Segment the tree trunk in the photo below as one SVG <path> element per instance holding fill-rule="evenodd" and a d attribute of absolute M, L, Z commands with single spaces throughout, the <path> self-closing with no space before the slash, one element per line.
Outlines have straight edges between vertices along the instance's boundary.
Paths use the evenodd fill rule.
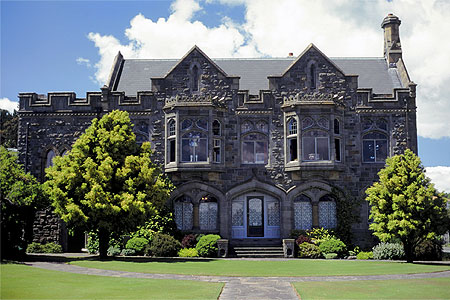
<path fill-rule="evenodd" d="M 98 238 L 99 236 L 99 254 L 101 259 L 106 259 L 107 257 L 107 252 L 109 244 L 109 233 L 107 230 L 103 229 L 99 229 Z"/>
<path fill-rule="evenodd" d="M 405 255 L 406 256 L 406 260 L 408 263 L 412 263 L 414 258 L 414 251 L 412 243 L 405 242 L 403 243 Z"/>

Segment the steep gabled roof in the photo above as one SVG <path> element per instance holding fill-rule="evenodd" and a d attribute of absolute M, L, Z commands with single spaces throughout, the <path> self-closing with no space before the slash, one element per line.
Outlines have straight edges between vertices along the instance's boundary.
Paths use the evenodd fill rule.
<path fill-rule="evenodd" d="M 307 53 L 313 49 L 318 52 L 321 56 L 333 66 L 343 75 L 345 75 L 345 73 L 331 60 L 323 53 L 312 43 L 308 45 L 308 46 L 292 63 L 283 73 L 282 76 L 289 72 L 289 71 L 293 66 L 297 64 L 297 62 L 301 60 Z"/>
<path fill-rule="evenodd" d="M 170 75 L 184 60 L 192 54 L 192 53 L 197 51 L 199 53 L 212 65 L 223 75 L 226 77 L 228 76 L 225 71 L 224 71 L 212 60 L 196 45 L 194 45 L 178 62 L 178 63 L 173 66 L 163 77 L 166 77 Z"/>
<path fill-rule="evenodd" d="M 239 84 L 241 90 L 249 90 L 250 94 L 259 94 L 260 90 L 268 89 L 268 76 L 280 76 L 299 58 L 289 57 L 284 58 L 244 58 L 208 59 L 220 70 L 225 74 L 240 76 Z M 345 74 L 354 74 L 358 75 L 358 86 L 361 88 L 372 88 L 374 93 L 383 94 L 388 94 L 392 93 L 394 88 L 402 87 L 397 70 L 396 68 L 389 68 L 385 58 L 328 58 L 335 66 Z M 124 91 L 126 95 L 136 95 L 138 91 L 147 91 L 151 90 L 151 82 L 150 78 L 158 78 L 165 77 L 181 61 L 178 59 L 124 59 L 122 69 L 117 78 L 114 90 L 120 91 Z"/>

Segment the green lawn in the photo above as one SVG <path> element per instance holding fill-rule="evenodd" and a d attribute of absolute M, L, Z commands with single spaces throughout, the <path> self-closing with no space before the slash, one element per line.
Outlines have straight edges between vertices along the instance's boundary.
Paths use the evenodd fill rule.
<path fill-rule="evenodd" d="M 223 283 L 210 283 L 191 281 L 181 281 L 153 279 L 141 279 L 109 277 L 75 274 L 55 271 L 45 270 L 23 265 L 13 264 L 1 264 L 1 286 L 0 299 L 7 299 L 126 299 L 217 299 L 223 286 Z"/>
<path fill-rule="evenodd" d="M 70 262 L 79 266 L 101 269 L 148 273 L 184 274 L 199 275 L 244 276 L 321 276 L 344 275 L 367 275 L 400 274 L 432 272 L 450 270 L 450 266 L 438 265 L 426 265 L 391 262 L 369 261 L 325 260 L 304 260 L 296 259 L 285 261 L 230 260 L 199 260 L 159 259 L 133 260 L 122 259 L 118 260 L 101 261 L 97 260 L 83 260 Z"/>
<path fill-rule="evenodd" d="M 387 280 L 328 282 L 299 282 L 293 283 L 302 300 L 313 299 L 450 299 L 450 278 L 432 278 L 428 279 L 392 280 Z"/>

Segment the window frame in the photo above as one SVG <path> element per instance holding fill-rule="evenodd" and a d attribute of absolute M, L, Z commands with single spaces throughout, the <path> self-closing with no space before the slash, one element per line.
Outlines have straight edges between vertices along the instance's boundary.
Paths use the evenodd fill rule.
<path fill-rule="evenodd" d="M 379 131 L 372 131 L 374 130 L 363 133 L 361 141 L 362 141 L 362 159 L 363 163 L 385 163 L 386 160 L 389 156 L 389 139 L 387 134 L 383 132 Z M 376 143 L 379 141 L 384 141 L 385 143 L 385 150 L 386 156 L 382 160 L 378 160 L 377 157 L 377 148 L 378 144 Z M 372 142 L 373 151 L 374 159 L 372 160 L 366 160 L 365 157 L 365 146 L 366 142 Z M 382 135 L 386 138 L 385 139 L 377 138 L 366 138 L 366 136 L 373 134 L 377 134 Z"/>
<path fill-rule="evenodd" d="M 264 165 L 268 164 L 269 160 L 269 140 L 267 135 L 263 133 L 259 132 L 246 132 L 245 134 L 241 136 L 241 163 L 243 164 L 256 165 Z M 244 161 L 244 145 L 252 142 L 253 146 L 253 162 L 248 161 Z M 264 143 L 265 152 L 263 153 L 257 152 L 257 148 L 256 143 L 262 143 L 260 142 Z M 245 138 L 250 135 L 253 135 L 251 134 L 255 134 L 260 137 L 264 137 L 259 139 L 251 140 L 246 140 Z M 256 160 L 257 155 L 261 155 L 262 153 L 264 156 L 264 161 L 262 162 Z"/>
<path fill-rule="evenodd" d="M 295 116 L 291 116 L 287 118 L 286 127 L 286 152 L 287 162 L 298 162 L 299 160 L 299 155 L 298 134 L 299 130 L 298 126 L 299 122 Z M 295 156 L 294 154 L 295 151 Z"/>
<path fill-rule="evenodd" d="M 313 162 L 330 161 L 330 136 L 329 132 L 321 129 L 310 129 L 312 130 L 307 130 L 303 132 L 302 133 L 302 161 L 307 162 Z M 308 155 L 314 154 L 314 157 L 319 154 L 318 151 L 318 140 L 321 139 L 326 139 L 327 141 L 327 159 L 306 159 L 306 154 L 305 148 L 306 144 L 305 139 L 314 139 L 314 153 L 309 153 Z M 324 133 L 324 136 L 304 136 L 310 133 L 315 131 Z"/>

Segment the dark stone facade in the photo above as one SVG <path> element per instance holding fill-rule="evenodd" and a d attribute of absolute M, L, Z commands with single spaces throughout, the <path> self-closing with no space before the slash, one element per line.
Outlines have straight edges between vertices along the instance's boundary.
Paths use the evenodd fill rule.
<path fill-rule="evenodd" d="M 261 89 L 256 95 L 240 88 L 240 76 L 230 76 L 196 46 L 162 77 L 152 78 L 148 91 L 138 91 L 135 96 L 116 90 L 121 74 L 124 60 L 119 53 L 113 66 L 109 83 L 98 92 L 87 93 L 86 99 L 78 99 L 74 93 L 49 93 L 46 97 L 32 93 L 20 93 L 19 151 L 21 160 L 28 170 L 42 180 L 49 150 L 59 155 L 69 148 L 90 124 L 91 120 L 116 109 L 129 111 L 138 142 L 150 141 L 154 150 L 154 160 L 161 165 L 177 187 L 172 196 L 170 206 L 181 197 L 189 197 L 189 207 L 180 207 L 180 220 L 185 220 L 185 213 L 189 214 L 186 232 L 215 232 L 235 243 L 261 243 L 278 242 L 287 237 L 297 224 L 296 201 L 301 194 L 310 199 L 310 225 L 319 226 L 322 219 L 321 202 L 329 194 L 334 200 L 339 224 L 339 211 L 345 201 L 358 203 L 355 213 L 360 219 L 350 225 L 354 241 L 366 246 L 372 242 L 368 227 L 368 207 L 363 201 L 365 189 L 377 180 L 377 173 L 384 165 L 384 159 L 363 156 L 363 150 L 376 152 L 386 144 L 387 156 L 402 153 L 407 147 L 417 152 L 415 84 L 410 81 L 402 60 L 398 55 L 399 38 L 391 34 L 386 38 L 398 40 L 395 49 L 395 61 L 390 55 L 390 48 L 385 51 L 386 65 L 400 78 L 401 86 L 394 88 L 390 94 L 375 94 L 372 89 L 358 87 L 358 75 L 347 74 L 312 44 L 281 74 L 267 77 L 268 90 Z M 201 132 L 201 126 L 194 125 L 196 121 L 203 120 L 207 123 L 204 133 L 207 152 L 205 159 L 192 158 L 193 149 L 183 159 L 186 144 L 192 147 L 192 139 L 184 141 L 183 120 L 190 120 L 192 127 Z M 35 241 L 52 240 L 66 244 L 62 224 L 41 212 L 36 220 Z M 250 214 L 251 199 L 261 199 L 263 233 L 252 237 L 250 226 L 251 221 L 244 213 Z M 213 198 L 217 205 L 217 219 L 205 227 L 202 220 L 206 210 L 202 203 L 206 198 Z M 384 29 L 401 24 L 396 16 L 388 16 L 383 23 Z M 243 158 L 252 147 L 267 147 L 259 153 L 255 150 L 252 163 Z M 237 203 L 237 212 L 242 202 L 244 208 L 235 221 L 233 203 Z M 291 133 L 290 120 L 296 121 L 295 133 Z M 214 132 L 213 123 L 217 119 L 220 133 Z M 174 124 L 174 132 L 170 133 L 169 122 Z M 245 141 L 253 135 L 258 141 Z M 309 145 L 316 149 L 307 153 Z M 320 153 L 319 146 L 327 150 Z"/>

